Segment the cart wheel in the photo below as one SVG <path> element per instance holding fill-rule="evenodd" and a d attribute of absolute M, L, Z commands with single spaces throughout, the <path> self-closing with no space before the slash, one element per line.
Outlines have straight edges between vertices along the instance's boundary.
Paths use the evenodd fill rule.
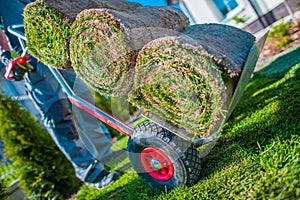
<path fill-rule="evenodd" d="M 197 181 L 200 173 L 200 158 L 198 152 L 189 141 L 185 140 L 152 122 L 146 122 L 139 125 L 134 131 L 128 142 L 129 157 L 131 164 L 135 170 L 144 181 L 152 187 L 162 189 L 164 188 L 171 189 L 178 186 L 191 185 Z"/>

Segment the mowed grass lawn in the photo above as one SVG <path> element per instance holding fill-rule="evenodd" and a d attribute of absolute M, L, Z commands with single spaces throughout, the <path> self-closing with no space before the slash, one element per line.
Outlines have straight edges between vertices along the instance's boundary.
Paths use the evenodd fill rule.
<path fill-rule="evenodd" d="M 241 100 L 230 119 L 225 125 L 216 145 L 210 153 L 202 159 L 202 172 L 198 183 L 191 187 L 185 187 L 177 188 L 171 191 L 159 191 L 151 188 L 143 182 L 133 170 L 129 167 L 119 180 L 112 185 L 101 190 L 89 189 L 84 185 L 75 197 L 77 199 L 170 199 L 285 199 L 289 200 L 300 199 L 300 138 L 299 134 L 300 128 L 300 45 L 282 55 L 259 71 L 255 72 L 245 91 Z M 123 137 L 118 143 L 125 147 L 127 138 Z M 121 165 L 130 163 L 126 160 Z"/>

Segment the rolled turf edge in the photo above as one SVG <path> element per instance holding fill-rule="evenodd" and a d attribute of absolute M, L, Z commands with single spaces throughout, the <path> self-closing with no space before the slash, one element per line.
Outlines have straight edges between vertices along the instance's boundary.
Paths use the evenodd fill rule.
<path fill-rule="evenodd" d="M 237 83 L 247 56 L 253 44 L 255 37 L 251 34 L 231 26 L 216 24 L 202 24 L 189 27 L 179 36 L 165 37 L 154 40 L 146 44 L 143 49 L 139 52 L 135 69 L 135 75 L 134 79 L 135 83 L 134 91 L 130 96 L 130 102 L 137 107 L 144 109 L 145 113 L 159 123 L 171 125 L 171 128 L 183 137 L 191 139 L 201 137 L 206 137 L 218 131 L 226 115 L 234 90 Z"/>

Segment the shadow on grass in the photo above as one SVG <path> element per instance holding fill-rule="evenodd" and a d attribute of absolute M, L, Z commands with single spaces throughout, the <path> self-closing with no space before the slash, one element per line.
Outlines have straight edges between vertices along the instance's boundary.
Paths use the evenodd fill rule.
<path fill-rule="evenodd" d="M 295 65 L 300 62 L 300 46 L 297 46 L 283 54 L 279 57 L 275 59 L 265 67 L 254 74 L 259 75 L 261 75 L 269 77 L 271 76 L 274 77 L 274 74 L 278 74 L 279 76 L 285 74 L 288 70 L 289 72 L 290 67 Z"/>
<path fill-rule="evenodd" d="M 300 65 L 294 65 L 300 62 L 300 47 L 290 53 L 276 59 L 261 71 L 257 72 L 249 84 L 249 86 L 245 92 L 243 98 L 234 112 L 234 118 L 225 124 L 222 134 L 214 148 L 207 157 L 203 158 L 202 165 L 202 172 L 201 179 L 209 178 L 210 175 L 225 168 L 234 162 L 237 162 L 252 155 L 259 153 L 260 148 L 271 144 L 273 139 L 278 138 L 283 141 L 292 137 L 292 135 L 298 135 L 300 128 Z M 294 60 L 297 54 L 297 62 Z"/>
<path fill-rule="evenodd" d="M 249 93 L 249 92 L 253 91 L 253 86 L 254 88 L 254 92 L 260 88 L 257 85 L 257 81 L 259 82 L 263 82 L 263 80 L 257 78 L 265 78 L 269 79 L 265 81 L 272 82 L 273 82 L 284 77 L 285 74 L 289 71 L 291 67 L 299 63 L 300 63 L 300 45 L 296 47 L 278 57 L 272 61 L 260 70 L 254 73 L 253 79 L 252 80 L 248 87 L 248 91 L 244 91 Z M 265 84 L 261 84 L 261 87 L 266 87 L 267 85 Z"/>

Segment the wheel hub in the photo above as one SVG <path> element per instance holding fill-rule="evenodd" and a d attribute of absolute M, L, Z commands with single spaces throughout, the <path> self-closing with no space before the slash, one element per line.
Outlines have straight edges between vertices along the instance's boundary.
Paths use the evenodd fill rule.
<path fill-rule="evenodd" d="M 160 170 L 163 168 L 161 163 L 157 160 L 156 159 L 152 159 L 151 162 L 151 166 L 153 169 Z"/>
<path fill-rule="evenodd" d="M 140 157 L 142 165 L 147 173 L 152 177 L 158 180 L 163 181 L 167 181 L 171 179 L 173 177 L 174 173 L 174 168 L 173 164 L 169 158 L 164 152 L 157 148 L 149 147 L 148 147 L 142 150 Z"/>

